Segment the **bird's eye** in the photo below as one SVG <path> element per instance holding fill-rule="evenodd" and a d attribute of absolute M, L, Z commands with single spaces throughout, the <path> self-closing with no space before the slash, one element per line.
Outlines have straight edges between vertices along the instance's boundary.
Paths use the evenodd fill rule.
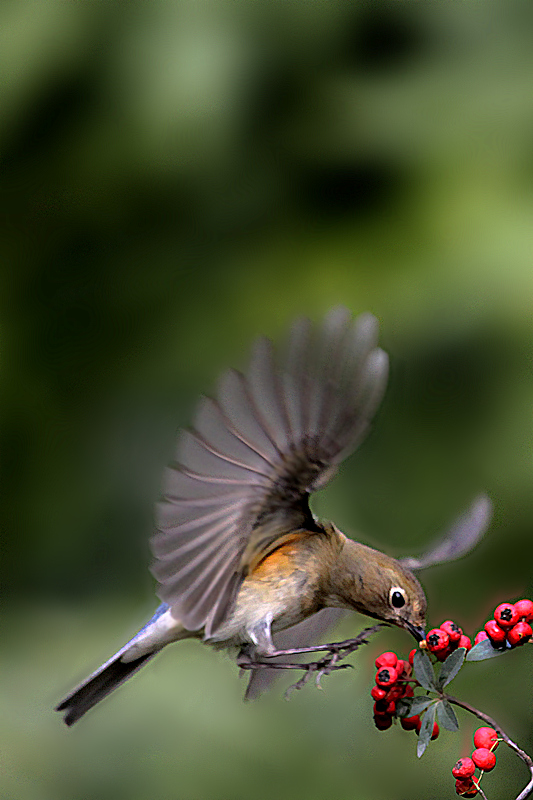
<path fill-rule="evenodd" d="M 406 603 L 407 599 L 405 591 L 400 587 L 393 587 L 390 591 L 390 603 L 394 608 L 399 609 L 403 607 Z"/>

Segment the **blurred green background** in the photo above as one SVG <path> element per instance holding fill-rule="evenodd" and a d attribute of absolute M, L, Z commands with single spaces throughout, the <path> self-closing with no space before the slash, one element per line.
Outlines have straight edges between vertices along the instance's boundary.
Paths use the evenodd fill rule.
<path fill-rule="evenodd" d="M 450 768 L 470 747 L 472 723 L 464 717 L 460 734 L 444 733 L 419 763 L 415 737 L 396 728 L 379 734 L 371 720 L 372 658 L 384 649 L 410 650 L 405 633 L 387 631 L 353 661 L 357 669 L 326 678 L 324 692 L 308 687 L 284 703 L 281 686 L 256 704 L 243 704 L 236 667 L 222 655 L 188 642 L 170 649 L 69 732 L 50 708 L 133 632 L 155 608 L 148 541 L 163 466 L 172 455 L 177 427 L 188 423 L 198 392 L 210 392 L 221 368 L 245 365 L 250 341 L 261 332 L 279 340 L 292 318 L 303 312 L 318 320 L 334 303 L 374 312 L 382 323 L 382 343 L 391 356 L 391 381 L 372 436 L 313 503 L 316 513 L 393 554 L 417 553 L 484 489 L 496 505 L 491 534 L 468 559 L 425 573 L 432 625 L 451 617 L 475 634 L 498 602 L 532 595 L 533 445 L 533 5 L 521 2 L 193 2 L 112 3 L 5 0 L 0 7 L 1 188 L 0 283 L 3 634 L 0 691 L 1 796 L 7 800 L 185 800 L 446 798 L 455 797 Z M 455 692 L 497 718 L 526 749 L 533 750 L 529 647 L 501 659 L 467 667 L 456 681 Z M 515 796 L 527 780 L 522 763 L 500 748 L 498 769 L 483 781 L 488 798 Z M 354 618 L 336 635 L 351 636 L 362 621 Z"/>

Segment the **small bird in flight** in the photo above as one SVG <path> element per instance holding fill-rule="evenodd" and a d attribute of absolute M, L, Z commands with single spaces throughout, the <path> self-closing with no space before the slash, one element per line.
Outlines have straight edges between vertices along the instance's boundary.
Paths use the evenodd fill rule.
<path fill-rule="evenodd" d="M 284 653 L 283 642 L 293 655 L 295 645 L 314 644 L 317 637 L 335 622 L 340 610 L 348 609 L 408 630 L 418 641 L 425 637 L 426 596 L 413 571 L 460 557 L 473 548 L 488 526 L 492 510 L 487 496 L 479 497 L 442 540 L 421 557 L 397 560 L 345 536 L 332 522 L 318 521 L 309 508 L 309 494 L 328 483 L 341 461 L 354 451 L 364 438 L 384 392 L 388 369 L 388 356 L 377 346 L 378 322 L 370 313 L 354 318 L 345 307 L 330 310 L 319 327 L 302 318 L 293 324 L 283 355 L 277 358 L 270 341 L 263 337 L 255 343 L 249 368 L 244 374 L 230 369 L 219 380 L 215 399 L 201 398 L 192 428 L 180 433 L 175 461 L 165 471 L 162 499 L 156 507 L 156 530 L 151 540 L 159 598 L 163 601 L 149 622 L 126 644 L 57 706 L 69 727 L 168 644 L 190 637 L 265 664 Z M 261 686 L 259 670 L 253 670 L 247 696 L 256 696 Z"/>

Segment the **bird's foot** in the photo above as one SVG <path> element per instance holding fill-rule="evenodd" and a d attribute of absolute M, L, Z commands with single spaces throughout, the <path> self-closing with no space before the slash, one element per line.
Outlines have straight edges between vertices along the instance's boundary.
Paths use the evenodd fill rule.
<path fill-rule="evenodd" d="M 378 624 L 362 631 L 357 637 L 339 642 L 310 647 L 281 650 L 275 650 L 261 656 L 261 660 L 256 660 L 253 656 L 253 649 L 242 647 L 236 662 L 242 670 L 267 669 L 282 670 L 300 669 L 304 671 L 302 677 L 294 684 L 290 686 L 285 695 L 287 700 L 293 690 L 302 688 L 314 675 L 316 688 L 322 688 L 320 683 L 323 676 L 327 675 L 336 670 L 352 667 L 352 664 L 341 664 L 337 663 L 356 650 L 362 645 L 368 643 L 368 637 L 379 630 L 383 625 Z M 286 661 L 270 661 L 274 658 L 278 659 L 290 656 L 296 656 L 308 654 L 313 652 L 326 652 L 325 656 L 315 662 L 298 663 Z"/>
<path fill-rule="evenodd" d="M 270 658 L 283 656 L 302 655 L 315 652 L 325 652 L 329 654 L 326 658 L 336 656 L 336 660 L 340 660 L 356 650 L 363 644 L 368 643 L 368 637 L 383 627 L 383 623 L 379 623 L 360 632 L 357 637 L 337 642 L 299 648 L 279 650 L 274 650 L 263 655 L 264 658 Z"/>

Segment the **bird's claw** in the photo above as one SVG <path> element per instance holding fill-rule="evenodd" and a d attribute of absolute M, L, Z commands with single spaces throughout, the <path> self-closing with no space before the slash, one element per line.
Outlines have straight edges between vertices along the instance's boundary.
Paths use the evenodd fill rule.
<path fill-rule="evenodd" d="M 315 684 L 318 689 L 323 688 L 321 684 L 322 678 L 337 670 L 348 668 L 353 668 L 353 664 L 339 664 L 338 662 L 356 650 L 363 644 L 368 643 L 368 636 L 378 630 L 382 626 L 378 624 L 361 632 L 356 638 L 326 645 L 320 645 L 315 648 L 303 648 L 299 650 L 276 651 L 275 656 L 288 655 L 298 655 L 315 651 L 326 651 L 326 655 L 317 661 L 304 663 L 255 661 L 245 646 L 238 655 L 237 663 L 241 670 L 241 675 L 245 670 L 264 669 L 285 670 L 296 669 L 303 670 L 304 673 L 299 680 L 288 688 L 285 693 L 285 699 L 288 699 L 294 690 L 301 689 L 306 685 L 313 675 L 315 675 Z"/>

